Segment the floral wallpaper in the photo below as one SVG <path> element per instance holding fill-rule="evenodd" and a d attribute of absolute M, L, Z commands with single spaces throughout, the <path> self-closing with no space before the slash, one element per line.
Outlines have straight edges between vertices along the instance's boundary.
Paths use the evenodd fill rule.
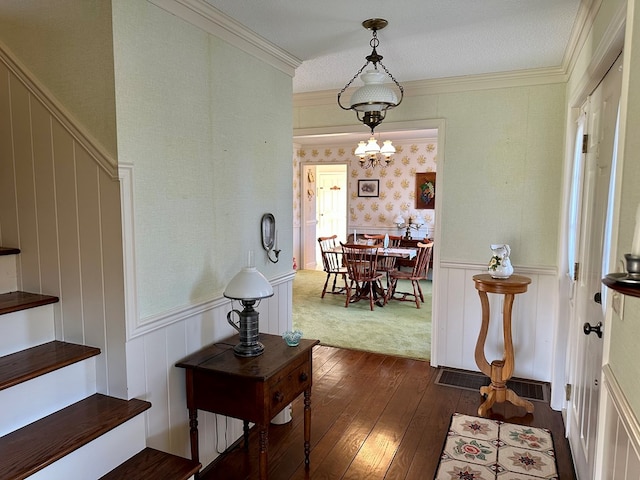
<path fill-rule="evenodd" d="M 304 146 L 295 151 L 293 160 L 294 174 L 293 188 L 294 196 L 294 224 L 299 227 L 301 218 L 301 185 L 300 168 L 303 163 L 348 162 L 348 197 L 350 216 L 348 224 L 350 229 L 361 227 L 373 228 L 380 227 L 389 228 L 394 225 L 394 220 L 399 214 L 406 218 L 419 214 L 424 218 L 426 223 L 431 225 L 435 222 L 434 210 L 416 210 L 416 187 L 415 183 L 416 173 L 425 172 L 437 172 L 437 139 L 425 139 L 421 141 L 410 141 L 394 143 L 396 151 L 389 166 L 383 163 L 373 168 L 364 169 L 360 165 L 359 158 L 354 155 L 355 145 L 317 146 Z M 379 179 L 379 197 L 358 197 L 358 179 Z"/>

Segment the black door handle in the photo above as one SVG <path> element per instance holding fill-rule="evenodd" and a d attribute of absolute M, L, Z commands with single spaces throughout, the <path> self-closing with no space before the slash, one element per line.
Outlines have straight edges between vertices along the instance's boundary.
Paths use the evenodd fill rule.
<path fill-rule="evenodd" d="M 596 333 L 596 335 L 600 338 L 602 338 L 602 322 L 597 322 L 599 323 L 594 326 L 590 325 L 589 323 L 585 323 L 583 326 L 583 331 L 585 335 L 589 335 L 592 332 Z"/>
<path fill-rule="evenodd" d="M 595 303 L 600 304 L 602 304 L 602 299 L 601 292 L 596 292 L 593 299 Z"/>

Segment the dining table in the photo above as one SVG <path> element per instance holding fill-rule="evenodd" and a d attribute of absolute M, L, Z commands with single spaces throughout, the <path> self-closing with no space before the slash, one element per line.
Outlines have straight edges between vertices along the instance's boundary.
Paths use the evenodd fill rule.
<path fill-rule="evenodd" d="M 412 248 L 396 247 L 392 247 L 386 248 L 372 245 L 372 248 L 376 248 L 378 253 L 378 257 L 388 257 L 403 258 L 411 260 L 417 255 L 417 249 Z M 330 251 L 341 254 L 343 253 L 342 246 L 337 246 L 330 250 Z"/>
<path fill-rule="evenodd" d="M 378 245 L 371 245 L 371 247 L 376 249 L 379 257 L 385 257 L 402 258 L 410 260 L 416 257 L 417 253 L 417 249 L 413 248 L 397 247 L 391 247 L 385 248 Z M 362 292 L 368 290 L 368 285 L 363 285 L 353 296 L 355 301 L 361 298 Z M 377 294 L 384 298 L 386 293 L 375 288 L 374 295 L 377 299 Z M 336 246 L 331 251 L 341 254 L 343 253 L 342 246 Z M 377 300 L 375 304 L 380 307 L 384 306 L 384 302 Z M 358 242 L 356 243 L 362 245 L 363 243 Z"/>

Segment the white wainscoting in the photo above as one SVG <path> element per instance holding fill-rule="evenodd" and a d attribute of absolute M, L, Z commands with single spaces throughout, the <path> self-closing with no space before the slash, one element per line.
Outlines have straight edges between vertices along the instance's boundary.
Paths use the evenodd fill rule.
<path fill-rule="evenodd" d="M 127 360 L 129 396 L 152 402 L 152 408 L 146 412 L 147 424 L 147 446 L 190 458 L 189 423 L 186 401 L 184 370 L 175 366 L 181 359 L 207 345 L 237 333 L 228 323 L 226 317 L 232 306 L 230 300 L 219 298 L 200 305 L 193 305 L 164 316 L 151 328 L 140 331 L 127 342 Z M 203 465 L 207 465 L 242 435 L 242 421 L 204 412 L 199 412 L 200 458 Z M 292 327 L 291 301 L 294 272 L 291 273 L 271 281 L 274 289 L 274 297 L 262 300 L 257 309 L 260 313 L 260 332 L 278 334 Z M 232 308 L 242 307 L 235 301 Z"/>
<path fill-rule="evenodd" d="M 480 300 L 472 276 L 486 272 L 486 266 L 450 263 L 442 263 L 438 271 L 436 293 L 439 297 L 434 300 L 434 335 L 437 339 L 435 357 L 439 365 L 468 370 L 478 371 L 474 356 L 474 352 L 482 317 Z M 556 329 L 557 282 L 555 269 L 515 267 L 515 273 L 528 276 L 532 280 L 527 292 L 515 297 L 512 315 L 513 344 L 515 351 L 515 367 L 514 376 L 539 381 L 551 381 L 554 353 L 554 337 Z M 491 314 L 490 325 L 484 352 L 489 362 L 503 357 L 502 315 L 503 295 L 489 294 Z"/>
<path fill-rule="evenodd" d="M 46 91 L 34 81 L 33 76 L 0 45 L 0 169 L 0 217 L 3 246 L 20 247 L 21 253 L 16 258 L 16 289 L 58 296 L 61 302 L 52 305 L 55 321 L 55 339 L 97 346 L 104 353 L 96 359 L 98 391 L 121 397 L 126 397 L 124 358 L 124 340 L 122 270 L 119 183 L 115 174 L 116 160 L 103 153 L 100 147 Z"/>
<path fill-rule="evenodd" d="M 604 480 L 640 480 L 640 425 L 620 387 L 614 374 L 609 365 L 605 365 L 603 369 L 603 378 L 604 388 L 602 392 L 599 417 L 603 423 L 599 431 L 597 450 L 599 454 L 598 462 L 602 468 L 597 468 L 598 472 L 596 478 Z"/>

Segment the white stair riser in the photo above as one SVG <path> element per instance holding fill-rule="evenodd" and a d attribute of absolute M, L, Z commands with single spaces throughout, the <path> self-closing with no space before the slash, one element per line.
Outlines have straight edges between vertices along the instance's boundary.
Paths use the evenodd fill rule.
<path fill-rule="evenodd" d="M 47 305 L 11 313 L 0 316 L 0 356 L 3 356 L 51 341 L 55 340 L 53 304 Z"/>
<path fill-rule="evenodd" d="M 144 414 L 141 414 L 97 438 L 91 442 L 31 476 L 28 480 L 86 480 L 99 478 L 146 447 Z"/>
<path fill-rule="evenodd" d="M 17 291 L 16 257 L 15 255 L 2 255 L 0 258 L 0 294 Z"/>
<path fill-rule="evenodd" d="M 95 357 L 93 357 L 9 388 L 0 392 L 0 436 L 4 435 L 65 407 L 96 393 L 96 376 Z"/>

